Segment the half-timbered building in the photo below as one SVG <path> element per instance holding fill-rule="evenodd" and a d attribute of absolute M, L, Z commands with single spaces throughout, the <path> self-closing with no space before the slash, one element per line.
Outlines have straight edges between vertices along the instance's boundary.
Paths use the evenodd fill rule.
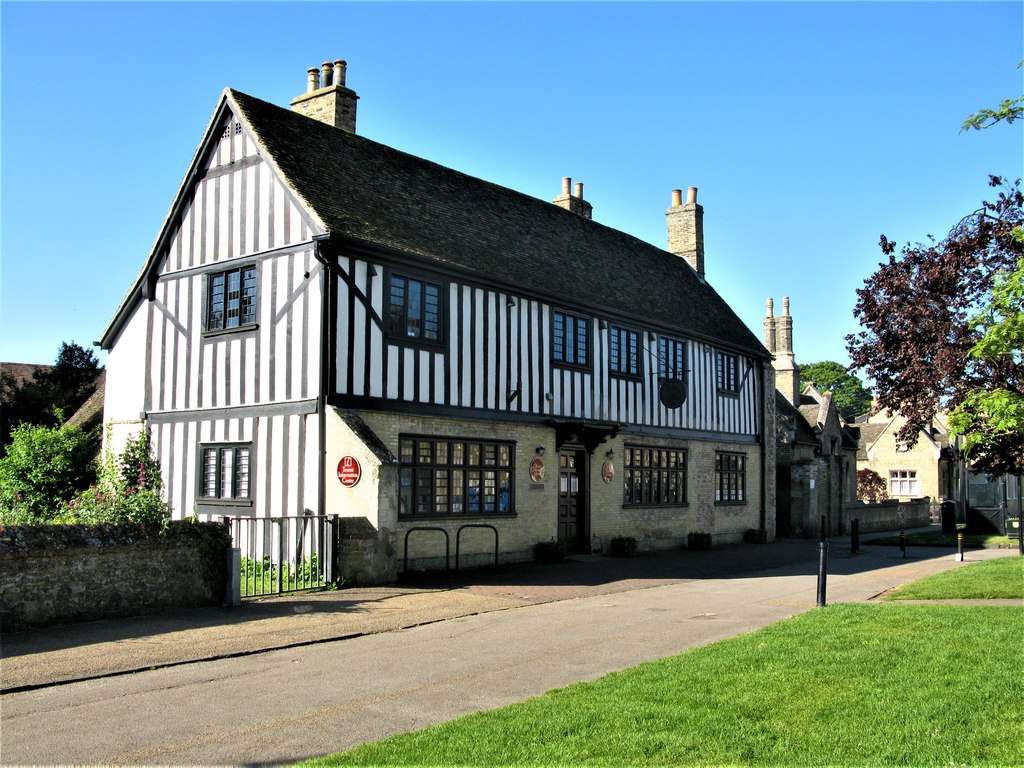
<path fill-rule="evenodd" d="M 392 579 L 400 568 L 444 565 L 445 539 L 460 546 L 463 563 L 493 560 L 496 538 L 501 561 L 531 558 L 535 544 L 556 540 L 581 551 L 605 551 L 614 536 L 636 537 L 642 550 L 681 546 L 689 533 L 709 533 L 716 542 L 738 541 L 751 529 L 774 537 L 774 376 L 768 352 L 704 278 L 703 212 L 694 190 L 671 193 L 667 251 L 596 222 L 579 186 L 567 180 L 552 204 L 371 141 L 355 133 L 356 95 L 345 85 L 345 63 L 309 71 L 307 91 L 287 109 L 225 89 L 143 269 L 99 342 L 108 354 L 105 417 L 114 447 L 140 428 L 150 429 L 174 516 L 340 514 L 363 532 L 363 564 L 349 578 L 365 582 Z"/>

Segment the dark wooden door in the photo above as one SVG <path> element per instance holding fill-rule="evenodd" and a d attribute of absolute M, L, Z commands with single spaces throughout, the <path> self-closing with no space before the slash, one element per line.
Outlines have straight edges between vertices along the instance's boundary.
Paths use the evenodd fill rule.
<path fill-rule="evenodd" d="M 566 545 L 569 550 L 579 550 L 584 540 L 585 534 L 586 492 L 586 473 L 585 468 L 586 452 L 576 450 L 565 450 L 560 452 L 559 461 L 558 540 Z"/>

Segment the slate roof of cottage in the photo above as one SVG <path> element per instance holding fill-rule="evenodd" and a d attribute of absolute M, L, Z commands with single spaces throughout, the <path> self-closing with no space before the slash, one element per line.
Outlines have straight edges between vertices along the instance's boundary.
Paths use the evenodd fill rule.
<path fill-rule="evenodd" d="M 859 425 L 860 431 L 860 443 L 857 454 L 857 460 L 868 460 L 867 450 L 889 426 L 889 424 L 871 423 L 863 423 Z"/>
<path fill-rule="evenodd" d="M 546 202 L 371 141 L 231 89 L 225 92 L 289 186 L 332 234 L 417 257 L 440 266 L 464 271 L 557 301 L 620 313 L 767 358 L 766 349 L 713 288 L 701 280 L 683 259 L 634 237 Z"/>
<path fill-rule="evenodd" d="M 818 439 L 814 432 L 813 423 L 809 423 L 803 413 L 791 404 L 787 398 L 776 389 L 775 395 L 776 409 L 779 417 L 792 423 L 794 430 L 794 442 L 812 445 L 818 445 Z"/>

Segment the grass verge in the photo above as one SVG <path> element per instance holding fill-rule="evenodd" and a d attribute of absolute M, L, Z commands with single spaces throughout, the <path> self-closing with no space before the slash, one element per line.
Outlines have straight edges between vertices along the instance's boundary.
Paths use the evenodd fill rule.
<path fill-rule="evenodd" d="M 474 715 L 314 761 L 309 765 L 735 765 L 1018 765 L 1024 724 L 1015 714 L 1024 695 L 1024 679 L 1020 674 L 1019 632 L 1024 610 L 1013 607 L 972 607 L 888 604 L 884 605 L 838 605 L 815 610 L 751 634 L 562 689 L 516 705 Z"/>
<path fill-rule="evenodd" d="M 887 600 L 993 599 L 1024 599 L 1024 558 L 1017 556 L 1006 556 L 962 566 L 958 568 L 926 577 L 902 586 L 887 595 Z"/>
<path fill-rule="evenodd" d="M 923 531 L 905 534 L 906 544 L 916 546 L 926 546 L 947 547 L 953 550 L 957 550 L 957 534 L 943 534 L 939 531 Z M 966 534 L 964 540 L 964 546 L 968 548 L 992 548 L 1007 549 L 1019 547 L 1017 536 L 1010 537 L 996 534 Z M 899 546 L 901 538 L 897 535 L 875 538 L 865 542 L 865 545 Z"/>

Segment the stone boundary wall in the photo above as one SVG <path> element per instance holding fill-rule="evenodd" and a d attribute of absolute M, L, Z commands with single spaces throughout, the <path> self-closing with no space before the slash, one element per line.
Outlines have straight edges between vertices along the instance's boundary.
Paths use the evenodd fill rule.
<path fill-rule="evenodd" d="M 164 531 L 137 524 L 0 526 L 0 627 L 4 633 L 50 624 L 154 613 L 176 608 L 223 604 L 230 538 L 224 525 L 176 520 Z"/>
<path fill-rule="evenodd" d="M 874 503 L 864 503 L 860 502 L 848 505 L 846 511 L 848 520 L 860 519 L 860 533 L 897 530 L 921 527 L 925 527 L 931 524 L 931 500 L 927 497 L 919 500 L 903 501 L 890 500 Z"/>

